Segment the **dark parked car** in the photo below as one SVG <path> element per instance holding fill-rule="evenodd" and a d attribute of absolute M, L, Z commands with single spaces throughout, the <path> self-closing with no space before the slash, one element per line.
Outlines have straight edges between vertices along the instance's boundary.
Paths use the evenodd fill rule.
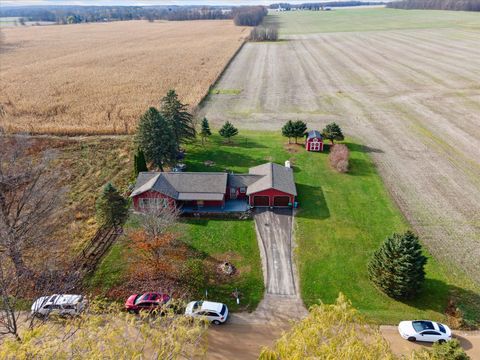
<path fill-rule="evenodd" d="M 138 313 L 141 311 L 153 311 L 159 308 L 168 303 L 170 299 L 169 295 L 156 292 L 149 292 L 141 295 L 137 294 L 131 295 L 127 300 L 125 304 L 125 309 L 130 312 L 134 313 Z"/>

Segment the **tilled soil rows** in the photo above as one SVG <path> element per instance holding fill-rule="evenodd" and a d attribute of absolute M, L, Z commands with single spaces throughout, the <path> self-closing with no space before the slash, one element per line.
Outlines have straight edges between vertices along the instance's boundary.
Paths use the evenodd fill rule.
<path fill-rule="evenodd" d="M 410 223 L 418 231 L 427 247 L 435 256 L 464 270 L 480 284 L 480 32 L 472 29 L 443 28 L 439 29 L 405 30 L 291 35 L 276 43 L 248 43 L 233 61 L 216 86 L 218 94 L 211 96 L 200 113 L 218 126 L 228 119 L 240 128 L 274 130 L 279 130 L 286 120 L 302 119 L 308 122 L 309 127 L 321 130 L 326 123 L 334 121 L 340 124 L 347 136 L 358 139 L 366 145 L 365 150 L 371 153 L 392 195 Z"/>

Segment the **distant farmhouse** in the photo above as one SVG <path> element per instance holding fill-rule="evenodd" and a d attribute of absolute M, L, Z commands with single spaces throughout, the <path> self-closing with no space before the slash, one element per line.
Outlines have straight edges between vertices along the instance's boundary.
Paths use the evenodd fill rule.
<path fill-rule="evenodd" d="M 184 213 L 195 212 L 243 212 L 252 207 L 293 207 L 297 193 L 294 181 L 292 168 L 269 162 L 265 164 L 250 168 L 248 174 L 237 174 L 222 172 L 141 172 L 137 179 L 135 187 L 130 196 L 133 200 L 134 209 L 142 213 L 159 207 L 174 206 L 180 208 Z"/>

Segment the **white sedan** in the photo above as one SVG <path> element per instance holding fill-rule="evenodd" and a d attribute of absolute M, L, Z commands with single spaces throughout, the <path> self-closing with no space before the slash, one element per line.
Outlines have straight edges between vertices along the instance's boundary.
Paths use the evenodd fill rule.
<path fill-rule="evenodd" d="M 442 343 L 448 341 L 452 339 L 452 333 L 450 328 L 446 325 L 432 321 L 424 320 L 418 320 L 414 321 L 402 321 L 398 326 L 398 330 L 400 334 L 403 338 L 413 342 L 413 341 L 430 342 L 437 342 Z"/>
<path fill-rule="evenodd" d="M 203 317 L 215 325 L 219 325 L 223 323 L 227 320 L 228 316 L 228 309 L 225 304 L 207 301 L 193 301 L 188 304 L 186 308 L 185 315 L 193 317 Z"/>

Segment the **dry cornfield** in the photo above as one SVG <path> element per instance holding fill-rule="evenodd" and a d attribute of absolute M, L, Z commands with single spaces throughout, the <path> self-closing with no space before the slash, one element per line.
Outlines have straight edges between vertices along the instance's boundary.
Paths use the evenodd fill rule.
<path fill-rule="evenodd" d="M 2 29 L 3 36 L 0 57 L 0 124 L 6 131 L 60 134 L 116 134 L 134 132 L 137 118 L 150 106 L 156 106 L 168 89 L 175 89 L 182 100 L 190 105 L 192 109 L 200 102 L 248 34 L 246 28 L 233 26 L 232 21 L 206 21 L 162 22 L 130 21 L 121 22 Z"/>

